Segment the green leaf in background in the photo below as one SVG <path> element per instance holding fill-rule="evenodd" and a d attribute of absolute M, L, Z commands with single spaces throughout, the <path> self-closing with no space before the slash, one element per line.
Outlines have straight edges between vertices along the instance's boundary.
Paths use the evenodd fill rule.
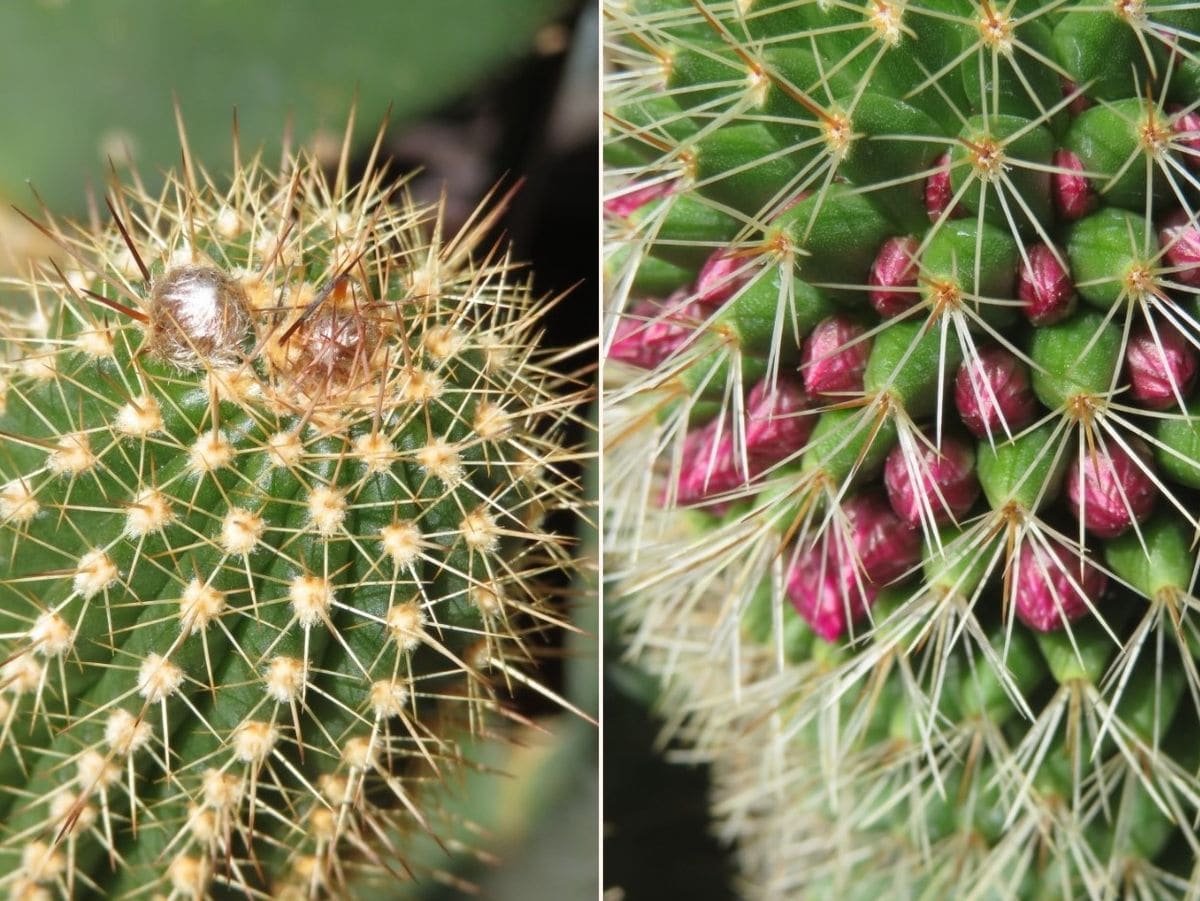
<path fill-rule="evenodd" d="M 238 108 L 243 147 L 276 146 L 290 115 L 300 141 L 322 131 L 339 136 L 357 91 L 359 139 L 376 129 L 390 103 L 396 121 L 408 120 L 451 99 L 531 47 L 539 27 L 568 6 L 563 0 L 354 0 L 334 4 L 312 0 L 42 0 L 16 0 L 0 10 L 0 116 L 5 137 L 0 144 L 0 196 L 23 199 L 30 181 L 53 210 L 79 209 L 85 185 L 102 181 L 108 158 L 128 144 L 146 177 L 178 162 L 178 143 L 171 116 L 173 94 L 178 95 L 195 155 L 217 174 L 229 167 L 232 110 Z"/>

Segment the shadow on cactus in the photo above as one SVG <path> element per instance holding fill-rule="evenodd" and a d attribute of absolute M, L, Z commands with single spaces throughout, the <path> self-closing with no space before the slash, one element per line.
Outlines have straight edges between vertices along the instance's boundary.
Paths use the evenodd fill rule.
<path fill-rule="evenodd" d="M 1200 14 L 1188 5 L 874 0 L 864 4 L 771 0 L 611 0 L 608 9 L 606 453 L 609 565 L 632 655 L 666 678 L 676 721 L 717 772 L 713 803 L 722 835 L 738 841 L 748 893 L 771 897 L 1177 897 L 1198 879 L 1200 645 L 1194 592 L 1200 452 L 1193 394 L 1198 359 Z"/>
<path fill-rule="evenodd" d="M 440 832 L 439 791 L 452 790 L 464 761 L 457 739 L 491 731 L 498 717 L 522 718 L 508 702 L 514 691 L 532 689 L 569 706 L 537 678 L 536 656 L 544 635 L 567 627 L 560 587 L 577 566 L 570 539 L 543 526 L 547 514 L 582 509 L 563 436 L 587 388 L 578 376 L 559 374 L 566 352 L 538 347 L 539 319 L 547 308 L 503 251 L 477 253 L 503 202 L 482 207 L 459 235 L 442 235 L 438 208 L 413 207 L 373 154 L 361 182 L 349 183 L 346 154 L 332 179 L 308 156 L 286 154 L 277 174 L 256 157 L 239 161 L 228 189 L 219 188 L 188 154 L 160 194 L 115 186 L 89 226 L 42 218 L 63 259 L 8 289 L 26 308 L 2 313 L 5 403 L 0 422 L 0 619 L 3 623 L 0 884 L 13 897 L 341 897 L 352 880 L 371 873 L 402 881 L 437 877 L 405 856 L 405 835 Z"/>

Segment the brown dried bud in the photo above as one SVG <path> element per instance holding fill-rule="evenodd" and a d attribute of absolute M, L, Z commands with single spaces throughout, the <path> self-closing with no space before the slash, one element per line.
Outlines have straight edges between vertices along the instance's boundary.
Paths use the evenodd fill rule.
<path fill-rule="evenodd" d="M 227 367 L 240 361 L 243 344 L 251 330 L 248 299 L 240 283 L 216 267 L 189 265 L 173 269 L 152 283 L 147 330 L 148 351 L 155 357 L 183 369 L 196 369 L 208 366 Z"/>

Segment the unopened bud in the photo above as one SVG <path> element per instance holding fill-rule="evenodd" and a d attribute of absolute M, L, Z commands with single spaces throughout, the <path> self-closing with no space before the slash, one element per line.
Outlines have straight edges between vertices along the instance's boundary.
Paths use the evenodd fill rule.
<path fill-rule="evenodd" d="M 1062 217 L 1072 221 L 1082 218 L 1096 207 L 1096 196 L 1088 179 L 1082 173 L 1084 168 L 1082 163 L 1076 155 L 1064 149 L 1055 151 L 1053 159 L 1054 166 L 1061 170 L 1052 174 L 1052 191 L 1056 208 Z"/>
<path fill-rule="evenodd" d="M 1048 245 L 1039 243 L 1028 250 L 1028 259 L 1021 264 L 1018 279 L 1018 292 L 1027 318 L 1035 325 L 1048 325 L 1060 321 L 1075 310 L 1076 296 L 1070 273 Z"/>
<path fill-rule="evenodd" d="M 862 391 L 864 374 L 871 347 L 871 339 L 862 337 L 867 329 L 847 317 L 835 315 L 827 318 L 816 326 L 805 341 L 802 352 L 801 370 L 805 389 L 811 397 L 829 400 L 843 400 Z"/>
<path fill-rule="evenodd" d="M 868 280 L 873 289 L 868 293 L 871 306 L 882 316 L 888 318 L 898 315 L 920 301 L 920 294 L 915 290 L 918 280 L 916 257 L 919 243 L 915 238 L 908 236 L 890 238 L 883 243 L 874 261 Z"/>

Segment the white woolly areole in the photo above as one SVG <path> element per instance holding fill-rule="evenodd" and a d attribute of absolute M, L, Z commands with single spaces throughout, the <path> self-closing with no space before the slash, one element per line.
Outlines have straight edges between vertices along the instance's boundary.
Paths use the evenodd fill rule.
<path fill-rule="evenodd" d="M 234 458 L 235 452 L 233 447 L 220 430 L 210 430 L 196 439 L 189 451 L 189 466 L 195 473 L 208 473 L 229 466 Z"/>
<path fill-rule="evenodd" d="M 376 473 L 388 472 L 396 456 L 396 452 L 392 443 L 383 435 L 376 433 L 360 435 L 354 443 L 354 455 L 365 463 L 369 472 Z"/>
<path fill-rule="evenodd" d="M 409 692 L 407 684 L 397 679 L 389 679 L 373 682 L 370 691 L 370 700 L 371 706 L 377 718 L 384 719 L 396 716 L 403 712 L 409 699 Z"/>
<path fill-rule="evenodd" d="M 114 344 L 110 333 L 103 329 L 91 329 L 80 332 L 73 341 L 77 349 L 86 355 L 96 359 L 105 359 L 114 356 Z"/>
<path fill-rule="evenodd" d="M 23 524 L 32 520 L 40 510 L 40 505 L 34 497 L 27 480 L 18 478 L 0 487 L 0 520 L 18 524 Z"/>
<path fill-rule="evenodd" d="M 264 675 L 267 694 L 279 703 L 289 704 L 300 696 L 303 690 L 306 677 L 306 669 L 303 661 L 295 658 L 281 655 L 273 658 L 268 665 Z"/>
<path fill-rule="evenodd" d="M 262 517 L 251 511 L 240 508 L 233 508 L 223 517 L 219 540 L 222 549 L 226 554 L 240 556 L 248 554 L 254 550 L 264 533 L 266 525 Z"/>
<path fill-rule="evenodd" d="M 243 792 L 241 779 L 233 775 L 210 767 L 204 773 L 201 780 L 203 801 L 205 806 L 219 811 L 228 810 L 234 808 L 240 803 Z"/>
<path fill-rule="evenodd" d="M 347 740 L 342 748 L 341 755 L 342 761 L 355 770 L 367 770 L 374 766 L 377 756 L 378 750 L 368 737 L 358 736 Z"/>
<path fill-rule="evenodd" d="M 472 549 L 481 552 L 494 552 L 499 544 L 499 532 L 495 521 L 484 509 L 478 509 L 467 514 L 460 523 L 460 531 L 466 544 Z"/>
<path fill-rule="evenodd" d="M 81 796 L 68 790 L 62 790 L 55 794 L 48 807 L 51 818 L 70 834 L 82 834 L 90 830 L 98 819 L 98 813 L 94 805 L 82 802 Z"/>
<path fill-rule="evenodd" d="M 171 520 L 173 516 L 169 499 L 157 489 L 145 489 L 137 495 L 127 511 L 126 534 L 135 538 L 143 537 L 162 530 Z"/>
<path fill-rule="evenodd" d="M 425 613 L 416 601 L 392 605 L 387 611 L 385 620 L 392 638 L 402 651 L 411 651 L 420 645 L 423 638 L 426 619 Z"/>
<path fill-rule="evenodd" d="M 333 589 L 328 581 L 320 577 L 309 575 L 294 578 L 289 587 L 289 600 L 301 626 L 307 628 L 327 618 L 334 599 Z"/>
<path fill-rule="evenodd" d="M 278 730 L 270 723 L 259 721 L 247 721 L 238 726 L 234 733 L 232 743 L 235 756 L 244 763 L 262 764 L 270 754 L 278 740 Z"/>
<path fill-rule="evenodd" d="M 503 437 L 511 432 L 512 426 L 511 420 L 507 413 L 498 405 L 489 401 L 484 401 L 477 406 L 473 422 L 473 428 L 478 435 L 485 440 L 494 440 Z"/>
<path fill-rule="evenodd" d="M 415 523 L 408 521 L 403 522 L 395 522 L 380 529 L 380 539 L 383 550 L 401 567 L 405 567 L 416 561 L 420 557 L 421 549 L 422 533 Z"/>
<path fill-rule="evenodd" d="M 105 726 L 104 741 L 113 751 L 122 756 L 128 756 L 143 748 L 151 740 L 152 732 L 150 725 L 124 709 L 116 709 L 109 717 Z"/>
<path fill-rule="evenodd" d="M 434 373 L 422 369 L 410 368 L 405 373 L 399 388 L 399 396 L 402 401 L 412 403 L 424 403 L 435 399 L 443 393 L 444 387 L 442 380 Z"/>
<path fill-rule="evenodd" d="M 59 441 L 57 448 L 49 453 L 47 467 L 56 474 L 73 476 L 87 471 L 97 463 L 98 459 L 92 451 L 89 438 L 86 433 L 63 436 Z"/>
<path fill-rule="evenodd" d="M 154 398 L 143 395 L 122 406 L 118 412 L 114 426 L 118 432 L 131 437 L 144 437 L 163 430 L 163 422 L 159 405 Z"/>
<path fill-rule="evenodd" d="M 10 691 L 14 694 L 19 695 L 36 691 L 41 682 L 45 671 L 43 666 L 29 654 L 23 654 L 10 660 L 0 667 L 0 682 Z"/>
<path fill-rule="evenodd" d="M 205 898 L 207 885 L 211 874 L 211 863 L 205 858 L 196 857 L 186 854 L 179 854 L 168 866 L 166 874 L 174 892 L 185 898 Z"/>
<path fill-rule="evenodd" d="M 177 692 L 183 681 L 184 675 L 182 670 L 170 661 L 157 653 L 151 653 L 140 667 L 137 680 L 137 691 L 152 704 L 167 699 Z"/>
<path fill-rule="evenodd" d="M 318 533 L 324 536 L 335 535 L 340 529 L 345 519 L 347 506 L 343 493 L 320 485 L 309 493 L 307 504 L 309 521 Z"/>
<path fill-rule="evenodd" d="M 40 614 L 29 631 L 29 643 L 36 648 L 37 652 L 47 657 L 64 655 L 73 646 L 74 636 L 72 628 L 63 617 L 51 610 Z"/>
<path fill-rule="evenodd" d="M 180 602 L 181 631 L 192 634 L 204 631 L 217 618 L 226 610 L 226 594 L 215 589 L 198 579 L 192 579 L 183 591 Z"/>
<path fill-rule="evenodd" d="M 461 457 L 454 447 L 441 439 L 437 439 L 421 449 L 417 453 L 417 460 L 425 471 L 447 483 L 453 483 L 459 480 L 462 475 Z"/>
<path fill-rule="evenodd" d="M 77 780 L 82 791 L 89 792 L 96 788 L 107 788 L 117 781 L 121 773 L 120 768 L 105 755 L 95 750 L 90 749 L 83 752 L 79 757 L 76 764 Z"/>
<path fill-rule="evenodd" d="M 106 553 L 97 548 L 80 557 L 76 570 L 73 587 L 77 594 L 85 600 L 95 596 L 115 582 L 119 574 L 113 561 Z"/>
<path fill-rule="evenodd" d="M 298 435 L 290 432 L 281 432 L 271 436 L 268 441 L 268 449 L 271 455 L 272 462 L 279 466 L 286 467 L 293 467 L 298 465 L 303 454 L 303 444 Z"/>
<path fill-rule="evenodd" d="M 63 875 L 66 868 L 66 859 L 64 855 L 45 842 L 34 840 L 24 845 L 21 856 L 21 870 L 24 875 L 35 882 L 53 882 Z"/>

